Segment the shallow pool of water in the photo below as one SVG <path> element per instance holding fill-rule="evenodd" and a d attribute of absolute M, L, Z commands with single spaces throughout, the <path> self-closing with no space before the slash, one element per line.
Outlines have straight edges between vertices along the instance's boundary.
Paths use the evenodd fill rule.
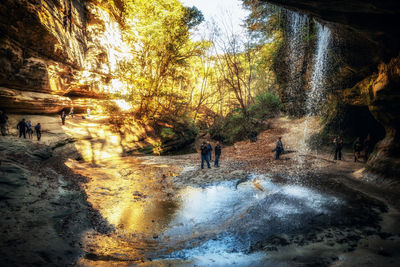
<path fill-rule="evenodd" d="M 245 266 L 256 266 L 268 260 L 268 253 L 264 252 L 263 247 L 268 240 L 277 235 L 287 235 L 308 231 L 310 221 L 319 218 L 321 224 L 329 224 L 340 207 L 344 205 L 344 201 L 333 196 L 327 195 L 299 185 L 291 184 L 282 185 L 271 182 L 270 177 L 263 175 L 251 175 L 247 181 L 238 184 L 238 180 L 220 182 L 199 187 L 176 187 L 162 175 L 166 172 L 171 172 L 171 166 L 136 162 L 132 169 L 132 162 L 126 161 L 130 168 L 122 168 L 118 172 L 102 167 L 92 168 L 87 175 L 93 177 L 87 188 L 89 200 L 93 205 L 109 223 L 115 226 L 115 231 L 108 233 L 88 232 L 84 239 L 84 248 L 87 253 L 86 257 L 81 259 L 80 264 L 84 266 L 102 265 L 100 262 L 145 264 L 151 262 L 163 265 L 173 264 L 181 265 L 190 264 L 220 266 L 234 265 Z"/>

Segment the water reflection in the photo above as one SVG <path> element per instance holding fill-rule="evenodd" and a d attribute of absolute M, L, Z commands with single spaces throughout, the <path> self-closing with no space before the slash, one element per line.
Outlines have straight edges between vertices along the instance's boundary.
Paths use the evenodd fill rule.
<path fill-rule="evenodd" d="M 241 266 L 253 265 L 268 258 L 267 254 L 255 251 L 254 246 L 268 239 L 271 235 L 292 233 L 299 230 L 306 231 L 310 220 L 323 214 L 325 219 L 332 217 L 334 212 L 343 204 L 341 200 L 297 185 L 280 185 L 272 183 L 268 176 L 252 176 L 249 180 L 237 185 L 237 181 L 228 181 L 197 187 L 179 188 L 168 180 L 164 174 L 179 173 L 178 167 L 152 158 L 139 160 L 132 158 L 114 158 L 100 167 L 72 161 L 68 162 L 71 168 L 92 179 L 86 187 L 88 199 L 107 221 L 115 227 L 115 231 L 108 234 L 101 234 L 94 231 L 87 233 L 83 243 L 87 256 L 79 261 L 80 266 L 103 266 L 138 264 L 145 266 L 163 265 L 205 265 L 222 266 L 239 264 Z"/>
<path fill-rule="evenodd" d="M 179 207 L 173 192 L 179 191 L 168 180 L 167 175 L 177 168 L 165 165 L 149 164 L 141 164 L 140 160 L 132 158 L 112 158 L 105 163 L 94 165 L 72 161 L 67 162 L 69 167 L 90 179 L 85 188 L 89 201 L 93 206 L 115 229 L 111 234 L 101 234 L 95 231 L 88 232 L 83 241 L 84 249 L 87 253 L 86 258 L 80 260 L 79 264 L 83 266 L 91 266 L 99 264 L 103 261 L 121 261 L 140 262 L 148 257 L 147 252 L 156 250 L 158 238 L 169 224 L 175 211 Z"/>
<path fill-rule="evenodd" d="M 210 261 L 218 262 L 222 264 L 232 264 L 240 259 L 245 259 L 252 263 L 254 257 L 259 258 L 259 253 L 252 253 L 254 246 L 266 241 L 271 235 L 293 233 L 300 230 L 307 231 L 309 223 L 312 218 L 323 216 L 328 224 L 334 212 L 343 205 L 342 201 L 332 196 L 324 195 L 310 189 L 296 185 L 279 185 L 272 183 L 266 176 L 253 176 L 249 181 L 236 186 L 237 181 L 223 182 L 202 188 L 195 188 L 189 187 L 182 190 L 178 195 L 181 200 L 181 206 L 177 210 L 172 221 L 164 232 L 162 236 L 175 250 L 170 254 L 161 256 L 166 258 L 183 259 L 205 264 Z"/>

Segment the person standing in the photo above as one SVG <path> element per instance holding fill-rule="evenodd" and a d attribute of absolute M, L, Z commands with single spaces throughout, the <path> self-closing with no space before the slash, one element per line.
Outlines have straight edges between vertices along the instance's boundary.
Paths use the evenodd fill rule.
<path fill-rule="evenodd" d="M 208 155 L 210 163 L 212 160 L 212 150 L 213 150 L 211 145 L 209 141 L 207 141 Z"/>
<path fill-rule="evenodd" d="M 6 125 L 8 120 L 8 116 L 6 115 L 4 111 L 0 110 L 0 124 L 1 132 L 2 136 L 6 136 Z"/>
<path fill-rule="evenodd" d="M 281 139 L 283 138 L 279 137 L 277 143 L 276 142 L 275 155 L 275 160 L 278 160 L 280 156 L 284 151 L 283 145 Z"/>
<path fill-rule="evenodd" d="M 335 151 L 334 160 L 338 160 L 337 159 L 341 160 L 342 156 L 342 153 L 343 141 L 340 136 L 339 134 L 333 141 L 333 142 L 335 146 Z"/>
<path fill-rule="evenodd" d="M 23 137 L 22 136 L 23 134 L 25 140 L 26 138 L 26 130 L 27 126 L 24 117 L 17 125 L 17 129 L 19 129 L 19 138 Z"/>
<path fill-rule="evenodd" d="M 221 155 L 221 150 L 222 150 L 221 146 L 219 142 L 218 141 L 214 149 L 215 153 L 215 155 L 214 166 L 219 167 L 219 159 Z"/>
<path fill-rule="evenodd" d="M 210 166 L 209 159 L 209 155 L 208 146 L 206 142 L 204 141 L 200 148 L 201 150 L 201 167 L 203 170 L 204 166 L 204 161 L 206 161 L 208 168 L 212 168 Z"/>
<path fill-rule="evenodd" d="M 35 131 L 37 136 L 37 140 L 40 141 L 41 137 L 41 125 L 42 124 L 38 123 L 37 124 L 35 127 Z"/>
<path fill-rule="evenodd" d="M 362 146 L 359 136 L 354 143 L 353 145 L 354 153 L 354 162 L 357 162 L 360 156 L 360 154 L 362 150 Z"/>
<path fill-rule="evenodd" d="M 33 133 L 31 121 L 27 121 L 26 124 L 27 132 L 29 140 L 30 138 L 31 140 L 32 136 Z"/>
<path fill-rule="evenodd" d="M 66 115 L 64 111 L 63 110 L 61 115 L 62 125 L 65 125 Z"/>

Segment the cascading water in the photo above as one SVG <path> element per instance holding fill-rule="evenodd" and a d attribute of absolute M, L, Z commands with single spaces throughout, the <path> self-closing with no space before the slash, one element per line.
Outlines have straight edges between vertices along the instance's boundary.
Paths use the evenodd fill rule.
<path fill-rule="evenodd" d="M 301 75 L 304 61 L 305 57 L 305 50 L 304 39 L 306 30 L 309 23 L 309 20 L 307 16 L 291 11 L 287 11 L 287 18 L 288 22 L 287 27 L 288 41 L 289 53 L 288 57 L 289 73 L 289 77 L 287 89 L 287 96 L 288 107 L 291 114 L 295 114 L 297 110 L 295 105 L 296 101 L 295 102 L 296 97 L 301 90 L 302 86 L 302 80 Z"/>
<path fill-rule="evenodd" d="M 315 22 L 317 29 L 317 39 L 316 52 L 314 58 L 314 68 L 311 83 L 311 90 L 308 92 L 307 97 L 306 105 L 307 111 L 307 116 L 309 116 L 317 114 L 321 103 L 323 100 L 325 95 L 324 92 L 325 80 L 327 75 L 328 69 L 328 50 L 331 38 L 331 32 L 329 28 L 322 25 L 317 22 Z"/>
<path fill-rule="evenodd" d="M 320 24 L 314 20 L 317 30 L 316 48 L 313 61 L 314 66 L 310 84 L 310 89 L 306 96 L 306 118 L 303 137 L 301 143 L 300 152 L 307 153 L 309 149 L 306 142 L 309 137 L 309 129 L 311 117 L 318 114 L 320 107 L 321 103 L 325 97 L 325 85 L 326 78 L 328 74 L 329 58 L 328 51 L 330 43 L 331 37 L 331 32 L 329 28 Z"/>

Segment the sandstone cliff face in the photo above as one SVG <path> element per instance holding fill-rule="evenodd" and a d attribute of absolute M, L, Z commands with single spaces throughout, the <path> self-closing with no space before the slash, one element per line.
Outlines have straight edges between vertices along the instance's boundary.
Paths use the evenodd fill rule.
<path fill-rule="evenodd" d="M 116 62 L 128 56 L 128 49 L 121 39 L 120 25 L 114 12 L 106 11 L 100 6 L 85 0 L 6 0 L 0 2 L 0 69 L 1 107 L 10 113 L 16 112 L 31 113 L 55 113 L 64 109 L 68 109 L 74 105 L 74 99 L 80 99 L 81 104 L 83 98 L 104 98 L 106 93 L 115 91 L 121 88 L 121 83 L 115 79 L 113 74 L 116 69 Z M 44 102 L 51 102 L 51 108 L 39 104 L 38 99 Z"/>
<path fill-rule="evenodd" d="M 326 111 L 330 120 L 329 125 L 339 125 L 333 129 L 337 132 L 344 128 L 359 127 L 363 129 L 353 129 L 356 133 L 373 131 L 382 125 L 386 134 L 384 138 L 377 144 L 373 153 L 368 162 L 367 166 L 370 171 L 386 176 L 398 178 L 400 174 L 400 111 L 400 29 L 397 25 L 400 14 L 400 2 L 392 0 L 372 1 L 344 0 L 328 1 L 306 0 L 263 0 L 261 1 L 279 5 L 289 9 L 307 14 L 329 27 L 332 31 L 333 45 L 330 52 L 333 59 L 330 75 L 327 79 L 326 89 L 330 94 L 327 98 Z M 366 127 L 362 124 L 350 124 L 371 116 L 372 113 L 374 120 L 368 118 L 364 120 Z M 307 80 L 307 72 L 303 72 L 303 79 Z M 303 86 L 303 91 L 308 89 Z"/>

